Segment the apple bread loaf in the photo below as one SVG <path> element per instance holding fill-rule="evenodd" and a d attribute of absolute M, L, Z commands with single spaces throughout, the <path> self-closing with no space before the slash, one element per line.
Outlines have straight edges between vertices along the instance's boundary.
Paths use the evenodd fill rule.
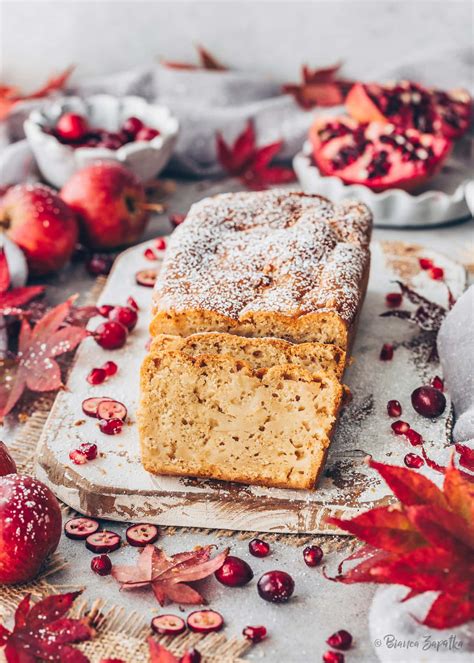
<path fill-rule="evenodd" d="M 155 345 L 146 358 L 141 369 L 141 399 L 139 422 L 142 462 L 146 470 L 157 474 L 204 477 L 263 485 L 302 489 L 313 487 L 322 469 L 341 401 L 342 388 L 336 377 L 328 372 L 312 373 L 301 365 L 290 363 L 261 367 L 260 358 L 249 352 L 249 362 L 226 354 L 203 354 L 194 356 L 181 349 L 158 349 Z"/>
<path fill-rule="evenodd" d="M 257 193 L 228 193 L 205 199 L 192 206 L 184 223 L 173 233 L 154 291 L 154 316 L 150 327 L 152 335 L 165 334 L 184 336 L 203 331 L 220 331 L 250 337 L 275 337 L 298 343 L 315 341 L 335 344 L 347 352 L 350 345 L 367 285 L 370 257 L 371 214 L 364 204 L 348 201 L 335 205 L 323 197 L 275 189 Z"/>

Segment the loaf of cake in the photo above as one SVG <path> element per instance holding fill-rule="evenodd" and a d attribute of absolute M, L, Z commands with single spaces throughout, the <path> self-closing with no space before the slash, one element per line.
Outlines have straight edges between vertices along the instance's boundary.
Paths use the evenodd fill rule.
<path fill-rule="evenodd" d="M 199 332 L 216 331 L 251 337 L 276 337 L 296 343 L 309 342 L 332 343 L 347 351 L 350 346 L 368 280 L 370 257 L 371 214 L 364 204 L 348 201 L 336 205 L 322 197 L 278 190 L 255 193 L 228 193 L 205 199 L 192 206 L 184 223 L 173 233 L 154 291 L 154 314 L 150 329 L 152 335 L 165 334 L 184 336 Z"/>
<path fill-rule="evenodd" d="M 204 477 L 262 485 L 301 489 L 313 487 L 322 469 L 341 402 L 342 388 L 336 377 L 328 373 L 313 373 L 299 365 L 288 363 L 261 368 L 261 360 L 250 353 L 247 361 L 224 354 L 205 354 L 194 356 L 180 350 L 151 350 L 143 363 L 141 373 L 141 399 L 139 422 L 142 462 L 146 470 L 157 474 Z"/>

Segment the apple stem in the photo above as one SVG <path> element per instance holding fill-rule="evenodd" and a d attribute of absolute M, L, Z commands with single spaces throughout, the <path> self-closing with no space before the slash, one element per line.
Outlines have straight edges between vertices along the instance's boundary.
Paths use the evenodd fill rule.
<path fill-rule="evenodd" d="M 145 203 L 141 205 L 142 209 L 158 213 L 163 213 L 165 209 L 164 205 L 163 205 L 159 203 Z"/>

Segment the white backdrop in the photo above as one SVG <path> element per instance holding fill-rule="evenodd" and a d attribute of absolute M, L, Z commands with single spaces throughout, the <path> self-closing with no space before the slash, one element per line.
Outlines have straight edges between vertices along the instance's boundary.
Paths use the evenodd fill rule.
<path fill-rule="evenodd" d="M 339 59 L 345 61 L 345 71 L 350 75 L 369 78 L 406 62 L 435 59 L 437 54 L 456 49 L 466 61 L 472 38 L 472 4 L 467 0 L 411 1 L 376 0 L 371 2 L 358 0 L 299 2 L 250 1 L 190 2 L 80 0 L 44 1 L 1 0 L 1 80 L 32 88 L 53 71 L 72 63 L 78 64 L 76 77 L 113 72 L 149 63 L 162 57 L 191 61 L 194 57 L 193 43 L 201 42 L 225 63 L 236 68 L 255 70 L 289 79 L 297 79 L 300 65 L 305 62 L 313 66 L 333 63 Z M 431 74 L 435 84 L 437 73 L 435 66 Z"/>

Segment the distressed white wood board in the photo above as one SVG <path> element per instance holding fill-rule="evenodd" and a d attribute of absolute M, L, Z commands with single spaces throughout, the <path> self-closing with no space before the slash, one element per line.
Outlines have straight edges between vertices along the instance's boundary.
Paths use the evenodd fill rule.
<path fill-rule="evenodd" d="M 447 284 L 456 298 L 466 286 L 464 269 L 446 257 L 418 246 L 392 242 L 373 243 L 371 275 L 353 352 L 354 360 L 346 371 L 345 380 L 354 398 L 343 410 L 331 447 L 324 474 L 314 492 L 260 487 L 199 479 L 155 476 L 145 471 L 140 464 L 138 435 L 135 416 L 139 395 L 139 370 L 147 342 L 152 290 L 135 284 L 136 270 L 156 267 L 142 255 L 149 242 L 125 251 L 116 262 L 98 303 L 125 304 L 128 294 L 135 298 L 140 308 L 138 325 L 130 335 L 124 348 L 114 351 L 103 351 L 91 337 L 81 344 L 65 390 L 58 394 L 42 434 L 37 453 L 37 473 L 67 505 L 89 516 L 122 521 L 148 521 L 163 525 L 294 533 L 335 532 L 323 519 L 329 514 L 349 516 L 388 500 L 391 492 L 363 460 L 370 454 L 379 461 L 402 465 L 406 453 L 416 451 L 403 437 L 392 434 L 386 408 L 387 400 L 397 398 L 403 405 L 403 418 L 424 436 L 428 452 L 435 456 L 443 453 L 450 441 L 450 403 L 444 415 L 436 420 L 427 420 L 417 415 L 409 404 L 412 389 L 427 382 L 440 371 L 439 364 L 426 362 L 425 335 L 408 321 L 379 317 L 385 310 L 385 294 L 398 289 L 393 280 L 400 279 L 430 299 L 447 306 Z M 125 403 L 129 413 L 129 423 L 118 436 L 108 436 L 99 432 L 97 420 L 83 416 L 80 403 L 89 396 L 109 396 Z M 85 379 L 92 367 L 101 366 L 109 358 L 119 365 L 119 373 L 101 386 L 90 386 Z M 79 467 L 69 460 L 69 452 L 83 442 L 96 442 L 100 456 L 95 460 Z M 431 258 L 445 270 L 445 283 L 432 280 L 419 266 L 419 256 Z M 395 343 L 394 359 L 385 363 L 378 358 L 384 342 Z M 89 328 L 94 329 L 103 318 L 91 319 Z M 402 308 L 412 306 L 404 302 Z"/>

